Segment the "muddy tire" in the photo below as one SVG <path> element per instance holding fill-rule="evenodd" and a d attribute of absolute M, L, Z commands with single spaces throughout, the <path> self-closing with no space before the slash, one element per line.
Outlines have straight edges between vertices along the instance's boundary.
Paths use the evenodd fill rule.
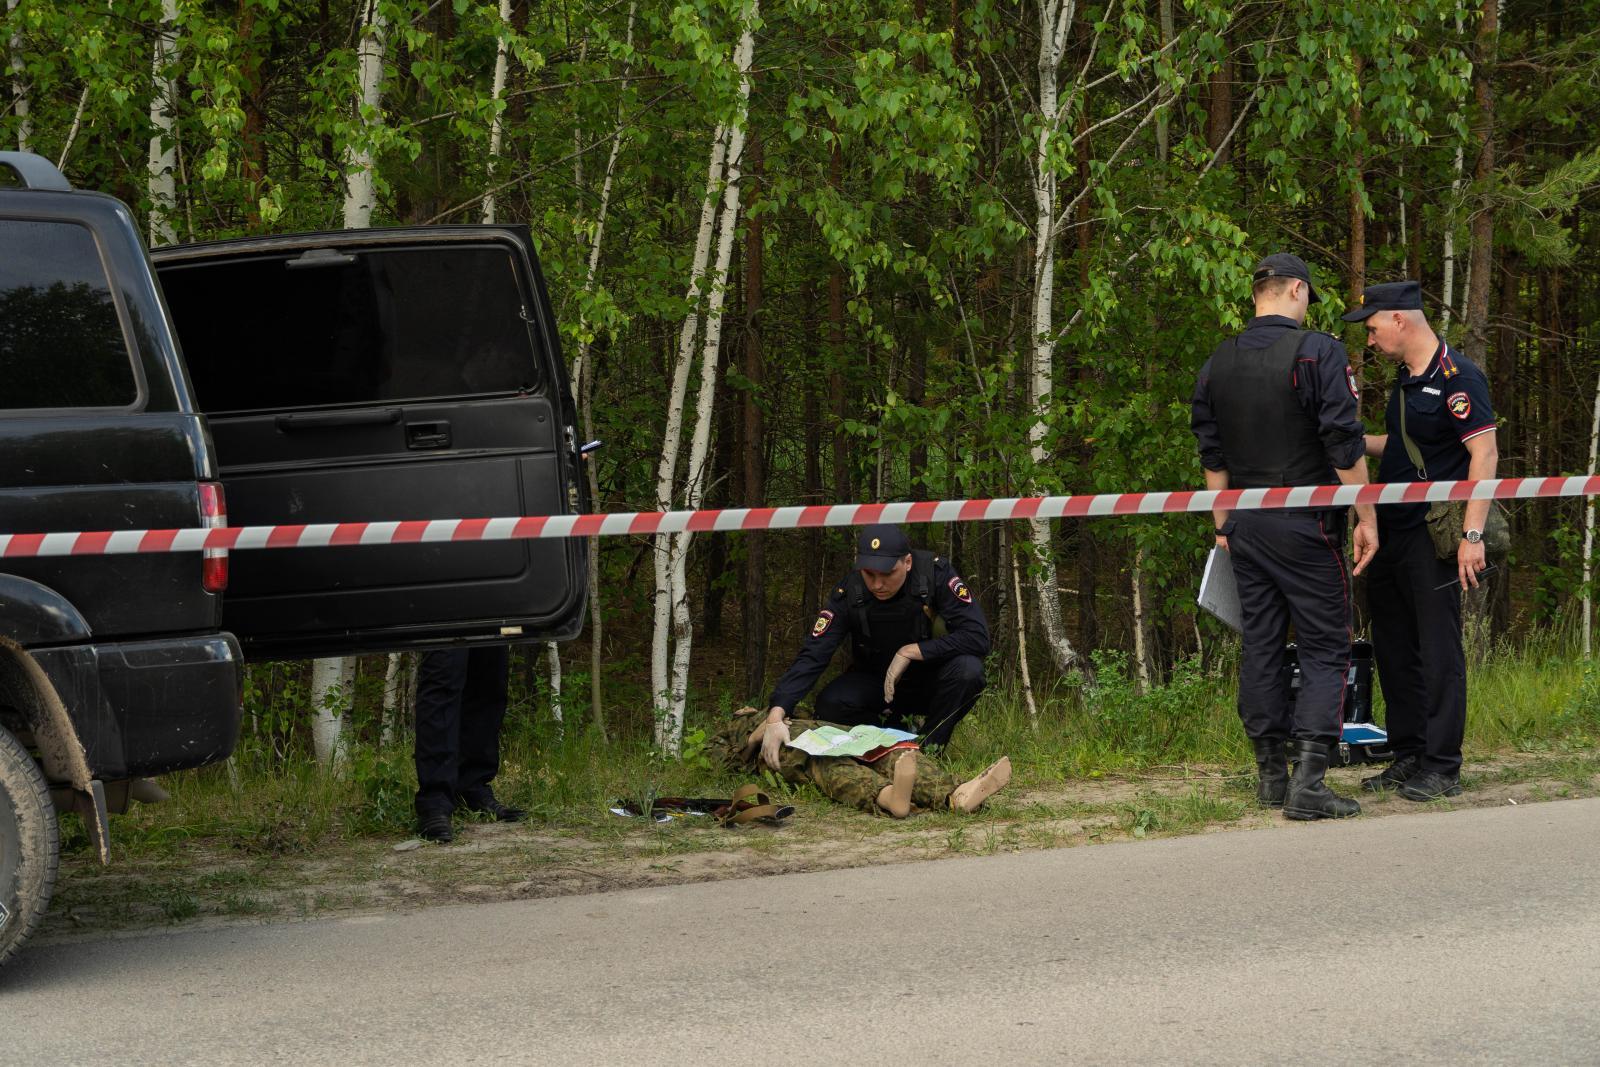
<path fill-rule="evenodd" d="M 58 823 L 43 776 L 31 755 L 8 731 L 0 727 L 0 966 L 4 965 L 40 923 L 51 899 L 57 869 L 59 846 Z"/>

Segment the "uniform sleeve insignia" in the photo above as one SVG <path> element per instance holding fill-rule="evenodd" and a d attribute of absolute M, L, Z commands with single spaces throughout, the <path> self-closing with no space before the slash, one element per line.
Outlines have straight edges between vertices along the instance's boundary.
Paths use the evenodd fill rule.
<path fill-rule="evenodd" d="M 1470 416 L 1472 408 L 1470 399 L 1466 392 L 1456 392 L 1447 398 L 1447 404 L 1453 416 L 1461 420 L 1465 420 Z"/>
<path fill-rule="evenodd" d="M 835 617 L 835 613 L 830 610 L 822 610 L 813 625 L 811 633 L 812 638 L 818 638 L 824 635 L 830 627 Z"/>
<path fill-rule="evenodd" d="M 970 592 L 960 576 L 953 576 L 948 583 L 948 587 L 953 595 L 962 602 L 970 604 L 972 600 Z"/>
<path fill-rule="evenodd" d="M 1359 401 L 1360 397 L 1359 389 L 1352 369 L 1347 368 L 1347 384 L 1350 392 L 1353 398 Z"/>

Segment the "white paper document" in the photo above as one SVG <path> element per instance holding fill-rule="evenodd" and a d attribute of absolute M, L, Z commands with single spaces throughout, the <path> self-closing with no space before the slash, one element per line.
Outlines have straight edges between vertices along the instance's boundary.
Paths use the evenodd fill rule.
<path fill-rule="evenodd" d="M 1229 553 L 1220 547 L 1213 547 L 1208 556 L 1197 600 L 1199 606 L 1236 631 L 1242 631 L 1242 616 L 1234 572 Z"/>

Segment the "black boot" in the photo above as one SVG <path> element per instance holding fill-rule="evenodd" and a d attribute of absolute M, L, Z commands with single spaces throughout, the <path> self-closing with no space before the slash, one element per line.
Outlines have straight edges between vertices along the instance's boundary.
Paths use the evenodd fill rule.
<path fill-rule="evenodd" d="M 1294 764 L 1283 809 L 1286 818 L 1303 821 L 1324 818 L 1343 818 L 1358 815 L 1362 809 L 1357 801 L 1336 795 L 1325 783 L 1324 777 L 1329 761 L 1328 746 L 1318 742 L 1294 739 L 1288 745 L 1289 758 Z"/>
<path fill-rule="evenodd" d="M 1283 740 L 1279 738 L 1251 738 L 1258 774 L 1257 798 L 1259 803 L 1268 808 L 1280 808 L 1284 805 L 1288 784 L 1288 771 Z"/>

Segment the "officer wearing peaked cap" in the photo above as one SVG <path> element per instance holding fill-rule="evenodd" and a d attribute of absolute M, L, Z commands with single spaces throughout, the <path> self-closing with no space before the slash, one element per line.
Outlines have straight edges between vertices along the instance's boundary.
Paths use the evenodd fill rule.
<path fill-rule="evenodd" d="M 1462 646 L 1460 592 L 1476 584 L 1486 562 L 1482 535 L 1489 513 L 1489 500 L 1467 502 L 1455 551 L 1443 560 L 1425 522 L 1428 504 L 1381 505 L 1377 510 L 1384 552 L 1368 573 L 1368 594 L 1378 679 L 1385 697 L 1387 730 L 1396 761 L 1381 774 L 1363 781 L 1366 790 L 1394 788 L 1407 800 L 1428 801 L 1458 794 L 1467 703 L 1465 654 Z M 1343 315 L 1345 320 L 1364 323 L 1371 349 L 1400 364 L 1386 410 L 1386 434 L 1366 436 L 1366 454 L 1379 457 L 1378 480 L 1384 483 L 1495 478 L 1497 471 L 1496 421 L 1483 371 L 1437 336 L 1424 315 L 1420 283 L 1408 280 L 1366 287 L 1360 305 Z"/>
<path fill-rule="evenodd" d="M 990 634 L 984 614 L 961 577 L 947 561 L 930 552 L 913 550 L 904 532 L 897 525 L 881 524 L 864 527 L 858 535 L 855 569 L 837 584 L 813 623 L 797 658 L 772 692 L 768 720 L 779 727 L 765 731 L 762 759 L 775 768 L 780 747 L 787 737 L 781 726 L 828 666 L 837 648 L 850 639 L 852 664 L 819 693 L 815 702 L 816 719 L 846 727 L 866 723 L 911 727 L 920 715 L 927 746 L 945 746 L 958 722 L 968 713 L 986 684 L 982 661 L 990 650 Z"/>
<path fill-rule="evenodd" d="M 1331 747 L 1341 736 L 1345 680 L 1351 653 L 1351 604 L 1343 554 L 1345 511 L 1273 510 L 1215 511 L 1216 544 L 1231 557 L 1243 616 L 1238 710 L 1258 763 L 1258 800 L 1296 820 L 1358 815 L 1359 803 L 1333 794 L 1323 781 Z M 1193 395 L 1191 421 L 1209 489 L 1263 488 L 1367 482 L 1355 384 L 1344 346 L 1330 335 L 1303 330 L 1309 304 L 1319 301 L 1307 265 L 1299 257 L 1280 253 L 1263 258 L 1252 275 L 1255 316 L 1241 335 L 1222 341 L 1201 369 Z M 1360 504 L 1354 542 L 1356 573 L 1361 572 L 1378 547 L 1372 506 Z M 1291 620 L 1298 644 L 1301 686 L 1291 718 L 1285 648 Z"/>

